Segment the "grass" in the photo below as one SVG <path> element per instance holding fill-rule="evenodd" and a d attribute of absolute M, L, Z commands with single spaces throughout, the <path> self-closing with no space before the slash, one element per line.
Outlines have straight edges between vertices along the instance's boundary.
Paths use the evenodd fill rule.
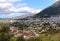
<path fill-rule="evenodd" d="M 13 37 L 9 40 L 12 41 L 16 41 L 18 39 L 15 37 Z"/>
<path fill-rule="evenodd" d="M 60 33 L 57 33 L 53 34 L 47 34 L 49 35 L 45 34 L 40 34 L 40 36 L 39 36 L 42 41 L 60 41 Z"/>

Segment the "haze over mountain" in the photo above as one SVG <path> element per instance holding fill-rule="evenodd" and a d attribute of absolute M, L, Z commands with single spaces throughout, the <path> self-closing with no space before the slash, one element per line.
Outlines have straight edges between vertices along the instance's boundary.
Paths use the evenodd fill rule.
<path fill-rule="evenodd" d="M 44 17 L 48 17 L 60 15 L 60 0 L 56 2 L 52 5 L 46 8 L 39 13 L 34 16 L 35 17 L 42 17 L 40 18 Z"/>

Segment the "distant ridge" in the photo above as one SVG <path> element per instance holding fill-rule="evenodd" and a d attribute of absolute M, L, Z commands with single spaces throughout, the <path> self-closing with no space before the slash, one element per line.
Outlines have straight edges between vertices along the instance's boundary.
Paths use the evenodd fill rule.
<path fill-rule="evenodd" d="M 5 18 L 0 18 L 0 20 L 5 20 Z"/>

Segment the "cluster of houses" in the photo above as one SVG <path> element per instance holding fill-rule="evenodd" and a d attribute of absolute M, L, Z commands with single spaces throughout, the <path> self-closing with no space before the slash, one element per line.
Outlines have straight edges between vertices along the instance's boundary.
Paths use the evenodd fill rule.
<path fill-rule="evenodd" d="M 23 30 L 21 30 L 17 27 L 18 28 L 14 27 L 10 27 L 11 32 L 9 32 L 15 36 L 13 37 L 18 37 L 24 35 L 22 36 L 26 39 L 32 38 L 30 37 L 35 37 L 39 36 L 39 35 L 38 31 L 34 30 L 31 26 L 31 28 L 27 28 Z"/>
<path fill-rule="evenodd" d="M 10 27 L 10 33 L 14 35 L 16 37 L 17 37 L 22 35 L 22 30 L 20 30 L 16 27 L 12 27 L 14 26 Z"/>
<path fill-rule="evenodd" d="M 19 22 L 19 23 L 23 24 L 24 22 L 26 25 L 29 25 L 29 27 L 27 27 L 25 29 L 21 30 L 18 27 L 11 27 L 10 29 L 11 29 L 11 33 L 14 34 L 15 37 L 17 37 L 23 35 L 24 38 L 27 39 L 31 38 L 31 37 L 38 37 L 40 35 L 40 33 L 45 32 L 50 29 L 50 28 L 57 29 L 57 30 L 60 29 L 60 23 L 56 22 L 56 21 L 53 21 L 49 19 L 47 20 L 47 19 L 43 19 L 42 21 L 41 19 L 29 19 L 29 20 L 23 20 L 23 21 L 22 20 L 16 20 L 16 22 Z M 46 26 L 43 25 L 45 24 Z M 42 27 L 44 26 L 45 28 Z M 43 29 L 42 29 L 43 28 Z"/>

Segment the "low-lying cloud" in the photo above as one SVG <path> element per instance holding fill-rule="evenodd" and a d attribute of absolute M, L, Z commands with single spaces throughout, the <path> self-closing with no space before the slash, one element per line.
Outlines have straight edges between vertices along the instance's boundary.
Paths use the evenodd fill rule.
<path fill-rule="evenodd" d="M 21 2 L 23 0 L 0 0 L 0 16 L 1 14 L 0 18 L 12 18 L 14 15 L 14 17 L 18 16 L 22 16 L 20 15 L 26 13 L 31 14 L 35 14 L 41 11 L 40 9 L 30 8 L 32 7 L 27 6 L 27 4 L 25 3 L 20 3 L 15 6 L 16 5 L 12 3 L 20 1 Z M 17 6 L 19 7 L 16 7 Z"/>

